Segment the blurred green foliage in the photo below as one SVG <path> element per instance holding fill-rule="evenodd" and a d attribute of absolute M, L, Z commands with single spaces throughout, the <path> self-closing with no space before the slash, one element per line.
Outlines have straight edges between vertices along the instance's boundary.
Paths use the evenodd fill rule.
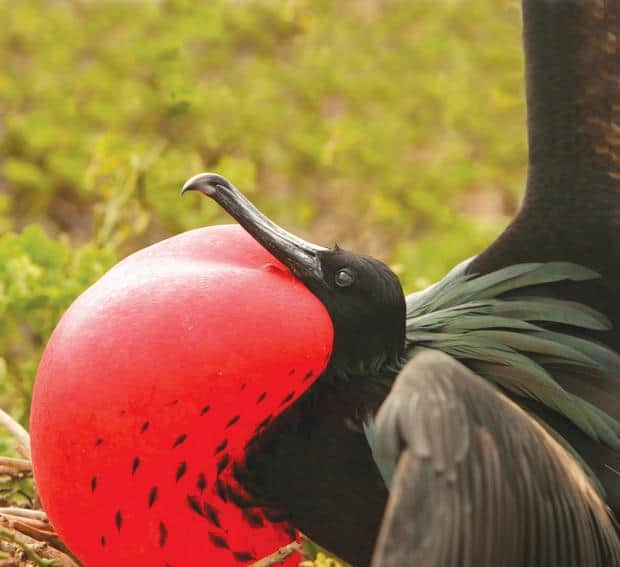
<path fill-rule="evenodd" d="M 32 225 L 23 230 L 20 234 L 10 233 L 0 237 L 0 343 L 3 347 L 0 358 L 0 386 L 3 394 L 10 396 L 12 408 L 23 412 L 27 409 L 35 373 L 42 348 L 64 310 L 81 291 L 113 264 L 114 255 L 112 250 L 87 243 L 72 247 L 66 237 L 53 240 L 46 236 L 40 227 Z"/>
<path fill-rule="evenodd" d="M 355 0 L 246 0 L 103 2 L 84 0 L 0 0 L 0 403 L 26 423 L 29 395 L 41 350 L 60 315 L 76 295 L 120 257 L 151 242 L 187 229 L 228 220 L 210 200 L 177 197 L 182 181 L 201 170 L 214 170 L 232 178 L 271 218 L 300 235 L 323 244 L 337 243 L 387 259 L 400 274 L 407 290 L 419 288 L 442 276 L 455 263 L 478 252 L 497 234 L 518 205 L 526 160 L 519 13 L 517 0 Z"/>
<path fill-rule="evenodd" d="M 301 555 L 303 559 L 299 564 L 299 567 L 352 567 L 351 565 L 331 554 L 315 542 L 302 535 L 302 542 Z"/>

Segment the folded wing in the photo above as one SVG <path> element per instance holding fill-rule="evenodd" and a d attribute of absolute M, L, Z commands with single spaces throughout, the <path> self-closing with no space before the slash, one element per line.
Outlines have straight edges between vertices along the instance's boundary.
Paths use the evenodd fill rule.
<path fill-rule="evenodd" d="M 620 543 L 609 510 L 579 465 L 532 417 L 470 370 L 446 354 L 435 351 L 424 351 L 413 358 L 401 372 L 376 418 L 374 434 L 378 452 L 385 458 L 398 462 L 391 481 L 391 493 L 372 563 L 373 567 L 420 566 L 428 567 L 479 566 L 519 567 L 523 565 L 554 567 L 580 565 L 608 567 L 620 565 Z"/>

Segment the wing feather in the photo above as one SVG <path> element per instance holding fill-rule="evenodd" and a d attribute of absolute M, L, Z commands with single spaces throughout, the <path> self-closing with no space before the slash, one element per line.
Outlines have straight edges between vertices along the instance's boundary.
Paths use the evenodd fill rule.
<path fill-rule="evenodd" d="M 590 480 L 570 454 L 556 442 L 536 420 L 470 370 L 446 354 L 435 351 L 422 351 L 403 368 L 377 416 L 374 430 L 377 448 L 384 458 L 396 461 L 390 497 L 372 563 L 373 567 L 420 566 L 428 567 L 479 566 L 521 567 L 620 566 L 620 542 L 610 512 Z"/>

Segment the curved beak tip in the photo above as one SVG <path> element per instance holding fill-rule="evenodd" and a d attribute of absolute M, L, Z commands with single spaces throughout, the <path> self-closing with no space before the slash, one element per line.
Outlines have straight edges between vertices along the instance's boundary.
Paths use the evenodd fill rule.
<path fill-rule="evenodd" d="M 218 185 L 230 185 L 230 182 L 222 176 L 214 173 L 200 173 L 190 178 L 183 186 L 180 192 L 181 196 L 189 191 L 198 191 L 208 196 L 212 197 L 216 194 Z"/>
<path fill-rule="evenodd" d="M 262 246 L 299 277 L 312 277 L 316 279 L 322 279 L 322 271 L 318 253 L 324 249 L 297 237 L 281 228 L 266 217 L 229 181 L 224 177 L 215 173 L 201 173 L 190 178 L 183 186 L 181 190 L 181 195 L 188 191 L 197 191 L 211 198 L 240 223 L 243 228 Z"/>

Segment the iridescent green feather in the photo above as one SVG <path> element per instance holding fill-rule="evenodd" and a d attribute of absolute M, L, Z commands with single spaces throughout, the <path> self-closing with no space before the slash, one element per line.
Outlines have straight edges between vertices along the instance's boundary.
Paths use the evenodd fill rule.
<path fill-rule="evenodd" d="M 620 356 L 605 346 L 589 339 L 574 336 L 571 332 L 610 330 L 611 324 L 605 316 L 589 307 L 575 302 L 528 295 L 522 292 L 527 288 L 563 281 L 584 281 L 597 278 L 598 274 L 584 267 L 565 262 L 533 263 L 514 265 L 480 277 L 465 274 L 468 262 L 458 266 L 435 286 L 407 298 L 407 328 L 408 356 L 412 356 L 420 347 L 441 350 L 467 364 L 481 376 L 516 394 L 536 400 L 563 415 L 588 435 L 620 452 L 620 423 L 588 402 L 566 391 L 554 378 L 557 368 L 576 368 L 591 373 L 593 382 L 602 375 L 620 381 Z M 565 332 L 550 331 L 547 326 L 560 324 Z"/>
<path fill-rule="evenodd" d="M 565 390 L 556 378 L 576 371 L 587 376 L 595 386 L 599 379 L 617 383 L 620 392 L 620 356 L 603 344 L 576 334 L 609 330 L 612 324 L 604 315 L 587 306 L 574 302 L 539 296 L 545 285 L 563 281 L 581 282 L 598 278 L 598 274 L 584 267 L 567 262 L 533 263 L 514 265 L 479 277 L 466 273 L 470 260 L 457 265 L 443 280 L 423 291 L 407 296 L 407 359 L 423 348 L 441 350 L 461 361 L 481 376 L 511 393 L 537 401 L 564 416 L 590 437 L 620 452 L 620 423 L 602 410 Z M 365 425 L 365 431 L 379 467 L 388 485 L 394 463 L 382 462 L 374 450 L 374 423 L 370 420 Z M 588 467 L 564 439 L 547 425 L 543 424 L 575 457 L 591 475 Z M 537 286 L 538 296 L 530 296 L 532 286 Z"/>

